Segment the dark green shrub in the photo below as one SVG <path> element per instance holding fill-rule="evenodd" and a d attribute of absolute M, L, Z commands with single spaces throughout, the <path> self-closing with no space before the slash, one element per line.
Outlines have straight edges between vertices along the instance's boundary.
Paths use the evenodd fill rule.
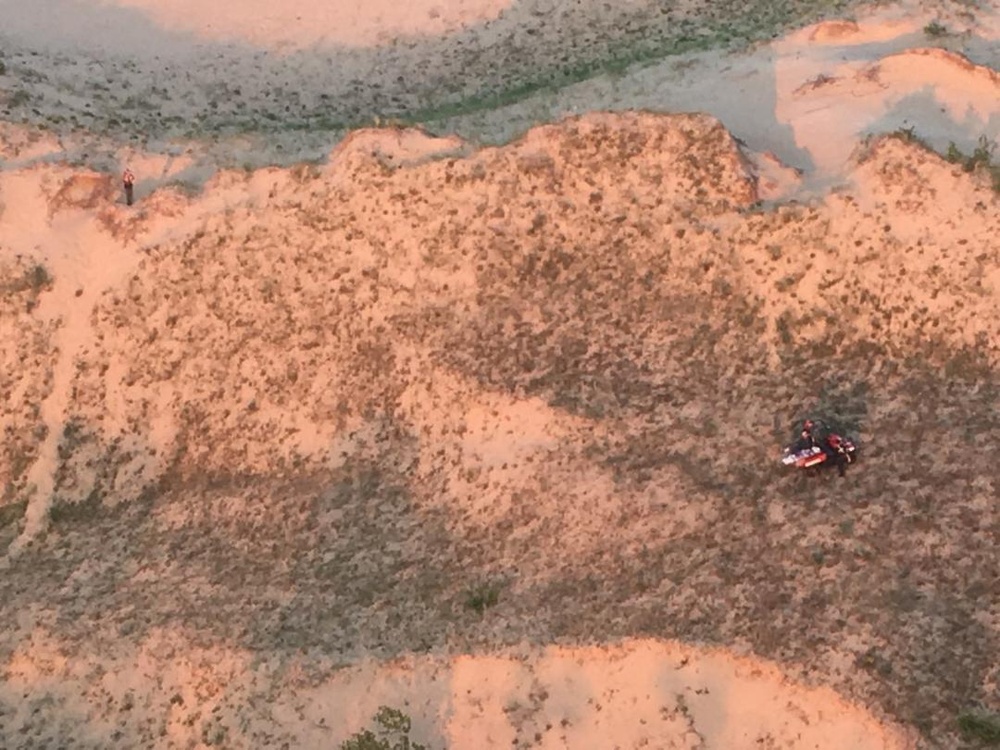
<path fill-rule="evenodd" d="M 482 584 L 475 587 L 468 595 L 466 601 L 466 606 L 482 615 L 485 610 L 497 604 L 499 599 L 499 587 L 489 584 Z"/>
<path fill-rule="evenodd" d="M 948 29 L 936 20 L 926 25 L 923 30 L 926 35 L 932 38 L 937 38 L 948 34 Z"/>
<path fill-rule="evenodd" d="M 965 712 L 959 715 L 957 722 L 962 733 L 968 739 L 974 739 L 988 746 L 1000 746 L 1000 716 L 979 712 Z"/>
<path fill-rule="evenodd" d="M 427 750 L 426 746 L 412 741 L 409 737 L 411 718 L 399 710 L 385 706 L 381 706 L 373 718 L 373 722 L 376 726 L 375 731 L 367 730 L 362 730 L 346 740 L 340 745 L 340 750 Z"/>

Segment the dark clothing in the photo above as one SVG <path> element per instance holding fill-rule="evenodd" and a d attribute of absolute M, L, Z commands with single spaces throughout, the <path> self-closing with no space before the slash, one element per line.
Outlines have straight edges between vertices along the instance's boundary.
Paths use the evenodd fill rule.
<path fill-rule="evenodd" d="M 127 205 L 131 206 L 133 203 L 133 187 L 135 178 L 133 173 L 128 169 L 126 169 L 123 174 L 123 185 L 125 193 Z"/>
<path fill-rule="evenodd" d="M 803 451 L 817 446 L 822 447 L 811 433 L 804 432 L 793 445 L 795 452 Z"/>

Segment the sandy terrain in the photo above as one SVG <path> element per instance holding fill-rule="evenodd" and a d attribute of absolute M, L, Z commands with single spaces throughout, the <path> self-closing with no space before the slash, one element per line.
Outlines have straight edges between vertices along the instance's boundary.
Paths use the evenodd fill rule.
<path fill-rule="evenodd" d="M 337 747 L 386 704 L 412 717 L 412 738 L 433 748 L 843 748 L 980 747 L 959 716 L 1000 710 L 1000 473 L 992 457 L 1000 432 L 995 402 L 1000 389 L 1000 170 L 988 163 L 1000 135 L 1000 11 L 995 4 L 839 6 L 819 22 L 819 4 L 654 4 L 414 3 L 401 13 L 379 2 L 336 9 L 310 4 L 0 1 L 0 600 L 0 747 Z M 824 412 L 861 439 L 864 460 L 844 478 L 784 476 L 774 460 L 792 421 L 810 409 Z M 138 174 L 136 206 L 125 207 L 116 178 L 126 163 Z"/>

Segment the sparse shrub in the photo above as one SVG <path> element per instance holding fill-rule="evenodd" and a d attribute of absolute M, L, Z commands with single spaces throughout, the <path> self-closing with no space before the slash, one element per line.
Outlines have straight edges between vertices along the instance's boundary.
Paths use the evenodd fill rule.
<path fill-rule="evenodd" d="M 68 420 L 64 425 L 62 437 L 58 447 L 58 451 L 59 457 L 63 460 L 67 460 L 86 439 L 85 426 L 81 419 L 75 417 Z"/>
<path fill-rule="evenodd" d="M 482 615 L 485 610 L 497 604 L 499 599 L 499 587 L 493 584 L 480 584 L 469 592 L 466 599 L 466 606 Z"/>
<path fill-rule="evenodd" d="M 367 730 L 362 730 L 343 742 L 339 750 L 427 750 L 426 746 L 412 741 L 409 736 L 411 725 L 411 718 L 401 711 L 385 706 L 381 706 L 373 718 L 373 722 L 376 726 L 375 731 Z"/>
<path fill-rule="evenodd" d="M 995 144 L 984 135 L 980 135 L 976 146 L 971 155 L 967 155 L 958 148 L 954 142 L 950 142 L 944 158 L 951 163 L 959 165 L 969 174 L 983 169 L 991 176 L 993 189 L 1000 193 L 1000 163 L 994 163 L 993 158 L 995 150 Z"/>
<path fill-rule="evenodd" d="M 926 25 L 923 30 L 928 37 L 937 38 L 948 34 L 948 28 L 936 20 L 934 20 Z"/>
<path fill-rule="evenodd" d="M 994 163 L 993 156 L 995 149 L 995 144 L 985 135 L 981 135 L 971 155 L 967 155 L 958 148 L 954 142 L 950 142 L 948 148 L 942 156 L 948 162 L 959 165 L 967 172 L 985 171 L 991 176 L 993 189 L 1000 193 L 1000 163 Z M 929 151 L 933 150 L 925 140 L 916 134 L 915 129 L 911 126 L 898 128 L 887 136 L 908 143 L 914 143 Z"/>
<path fill-rule="evenodd" d="M 92 520 L 99 515 L 102 507 L 101 494 L 96 488 L 83 502 L 54 502 L 49 510 L 49 516 L 52 522 L 56 524 L 66 522 L 72 523 Z"/>
<path fill-rule="evenodd" d="M 808 80 L 799 87 L 796 92 L 797 93 L 801 91 L 814 90 L 835 82 L 839 79 L 826 73 L 821 73 Z"/>
<path fill-rule="evenodd" d="M 20 89 L 11 95 L 8 101 L 9 106 L 16 107 L 26 105 L 30 100 L 30 96 L 27 91 L 23 89 Z"/>
<path fill-rule="evenodd" d="M 228 731 L 226 727 L 218 723 L 217 719 L 203 724 L 201 732 L 201 736 L 203 744 L 210 747 L 215 746 L 224 746 Z"/>
<path fill-rule="evenodd" d="M 27 506 L 27 501 L 20 501 L 20 502 L 9 504 L 4 506 L 0 506 L 0 529 L 17 522 L 24 516 Z"/>
<path fill-rule="evenodd" d="M 314 162 L 304 162 L 295 165 L 291 168 L 290 173 L 294 180 L 300 184 L 317 179 L 321 176 L 320 165 Z"/>
<path fill-rule="evenodd" d="M 889 136 L 907 143 L 911 143 L 916 144 L 928 150 L 931 150 L 929 144 L 921 137 L 917 134 L 913 126 L 901 127 L 890 133 Z"/>
<path fill-rule="evenodd" d="M 967 711 L 959 715 L 957 722 L 960 729 L 967 739 L 974 739 L 988 746 L 1000 746 L 1000 715 Z"/>
<path fill-rule="evenodd" d="M 783 277 L 775 282 L 775 288 L 782 293 L 787 292 L 793 289 L 801 279 L 801 274 L 790 274 Z"/>
<path fill-rule="evenodd" d="M 27 281 L 31 289 L 37 293 L 52 286 L 53 280 L 46 267 L 40 264 L 36 264 L 27 274 Z"/>
<path fill-rule="evenodd" d="M 726 279 L 718 277 L 712 280 L 712 290 L 714 296 L 721 297 L 728 297 L 733 294 L 733 285 Z"/>
<path fill-rule="evenodd" d="M 0 75 L 5 75 L 6 73 L 6 66 L 2 59 L 0 59 Z"/>
<path fill-rule="evenodd" d="M 988 168 L 992 165 L 992 158 L 995 146 L 985 135 L 981 135 L 975 148 L 967 163 L 967 171 L 973 171 L 979 167 Z"/>
<path fill-rule="evenodd" d="M 11 478 L 15 480 L 19 479 L 27 470 L 35 460 L 33 452 L 29 451 L 24 445 L 15 447 L 10 457 L 9 469 Z M 35 436 L 40 440 L 44 439 L 45 432 Z"/>
<path fill-rule="evenodd" d="M 775 320 L 775 325 L 779 340 L 783 346 L 791 346 L 793 342 L 791 316 L 786 310 Z"/>

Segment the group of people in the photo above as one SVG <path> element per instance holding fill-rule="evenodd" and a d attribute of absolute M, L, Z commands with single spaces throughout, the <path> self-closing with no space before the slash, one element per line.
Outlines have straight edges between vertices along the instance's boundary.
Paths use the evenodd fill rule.
<path fill-rule="evenodd" d="M 808 418 L 804 423 L 798 440 L 795 445 L 796 450 L 805 450 L 816 447 L 821 450 L 832 460 L 836 463 L 840 476 L 844 476 L 847 464 L 851 463 L 851 457 L 845 450 L 839 437 L 829 433 L 824 426 Z"/>

